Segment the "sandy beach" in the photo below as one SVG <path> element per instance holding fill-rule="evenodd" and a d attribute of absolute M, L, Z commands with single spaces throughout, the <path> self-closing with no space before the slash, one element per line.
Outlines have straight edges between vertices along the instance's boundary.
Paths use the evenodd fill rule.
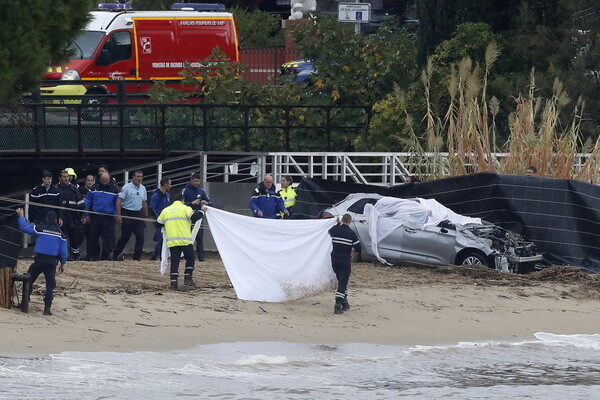
<path fill-rule="evenodd" d="M 556 267 L 528 275 L 505 274 L 484 268 L 449 267 L 426 268 L 390 267 L 369 263 L 354 263 L 349 288 L 349 297 L 352 308 L 342 315 L 333 315 L 333 292 L 284 303 L 272 303 L 244 301 L 237 298 L 218 254 L 210 252 L 207 261 L 196 265 L 195 279 L 198 284 L 196 288 L 174 292 L 168 290 L 168 275 L 159 275 L 159 261 L 89 262 L 69 262 L 64 274 L 59 275 L 52 317 L 42 316 L 43 302 L 39 290 L 44 288 L 42 277 L 37 281 L 28 314 L 16 309 L 0 309 L 0 355 L 42 355 L 70 351 L 161 351 L 191 348 L 201 344 L 228 342 L 261 341 L 331 344 L 352 342 L 359 343 L 407 345 L 454 344 L 463 341 L 508 341 L 532 339 L 535 332 L 562 334 L 600 334 L 600 277 L 579 272 L 567 267 Z M 32 259 L 21 259 L 17 272 L 25 272 Z"/>

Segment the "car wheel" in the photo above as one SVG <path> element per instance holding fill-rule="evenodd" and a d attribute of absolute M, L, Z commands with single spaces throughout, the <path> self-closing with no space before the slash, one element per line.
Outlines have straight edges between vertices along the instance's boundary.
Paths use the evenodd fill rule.
<path fill-rule="evenodd" d="M 489 260 L 483 254 L 476 252 L 468 252 L 461 256 L 458 265 L 481 265 L 489 268 Z"/>

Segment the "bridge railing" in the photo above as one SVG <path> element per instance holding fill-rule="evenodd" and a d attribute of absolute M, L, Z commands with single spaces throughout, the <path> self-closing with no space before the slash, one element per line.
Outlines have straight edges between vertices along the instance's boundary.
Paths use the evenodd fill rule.
<path fill-rule="evenodd" d="M 317 106 L 284 106 L 196 104 L 124 104 L 82 103 L 48 104 L 43 102 L 22 104 L 15 106 L 0 106 L 0 147 L 4 155 L 31 153 L 40 156 L 60 154 L 66 156 L 84 153 L 120 153 L 141 152 L 165 156 L 193 151 L 233 150 L 240 151 L 259 151 L 263 148 L 286 151 L 312 150 L 316 151 L 351 150 L 351 139 L 367 131 L 371 116 L 371 107 Z"/>

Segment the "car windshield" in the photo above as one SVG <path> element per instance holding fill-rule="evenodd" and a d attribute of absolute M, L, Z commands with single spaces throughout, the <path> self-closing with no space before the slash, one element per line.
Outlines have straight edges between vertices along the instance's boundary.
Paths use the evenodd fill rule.
<path fill-rule="evenodd" d="M 69 49 L 73 55 L 73 59 L 91 59 L 98 46 L 100 42 L 104 36 L 104 32 L 94 31 L 85 31 L 72 42 Z"/>

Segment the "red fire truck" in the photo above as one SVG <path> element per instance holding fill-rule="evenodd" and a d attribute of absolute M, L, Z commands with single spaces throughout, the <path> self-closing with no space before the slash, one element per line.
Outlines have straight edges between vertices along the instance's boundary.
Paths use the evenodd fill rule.
<path fill-rule="evenodd" d="M 207 59 L 217 46 L 233 61 L 239 60 L 237 35 L 232 13 L 224 12 L 224 6 L 220 4 L 186 3 L 174 3 L 169 11 L 132 11 L 130 4 L 99 4 L 100 11 L 91 12 L 91 19 L 83 33 L 71 44 L 74 55 L 67 65 L 52 68 L 44 75 L 44 79 L 76 80 L 87 81 L 84 85 L 67 85 L 45 86 L 41 88 L 42 95 L 68 96 L 86 96 L 84 103 L 93 104 L 99 102 L 103 94 L 116 93 L 117 85 L 95 82 L 102 80 L 174 80 L 181 79 L 179 72 L 183 70 L 185 62 L 189 62 L 192 67 Z M 127 93 L 144 93 L 150 86 L 146 84 L 132 85 L 125 85 Z M 63 100 L 59 103 L 69 103 Z"/>

